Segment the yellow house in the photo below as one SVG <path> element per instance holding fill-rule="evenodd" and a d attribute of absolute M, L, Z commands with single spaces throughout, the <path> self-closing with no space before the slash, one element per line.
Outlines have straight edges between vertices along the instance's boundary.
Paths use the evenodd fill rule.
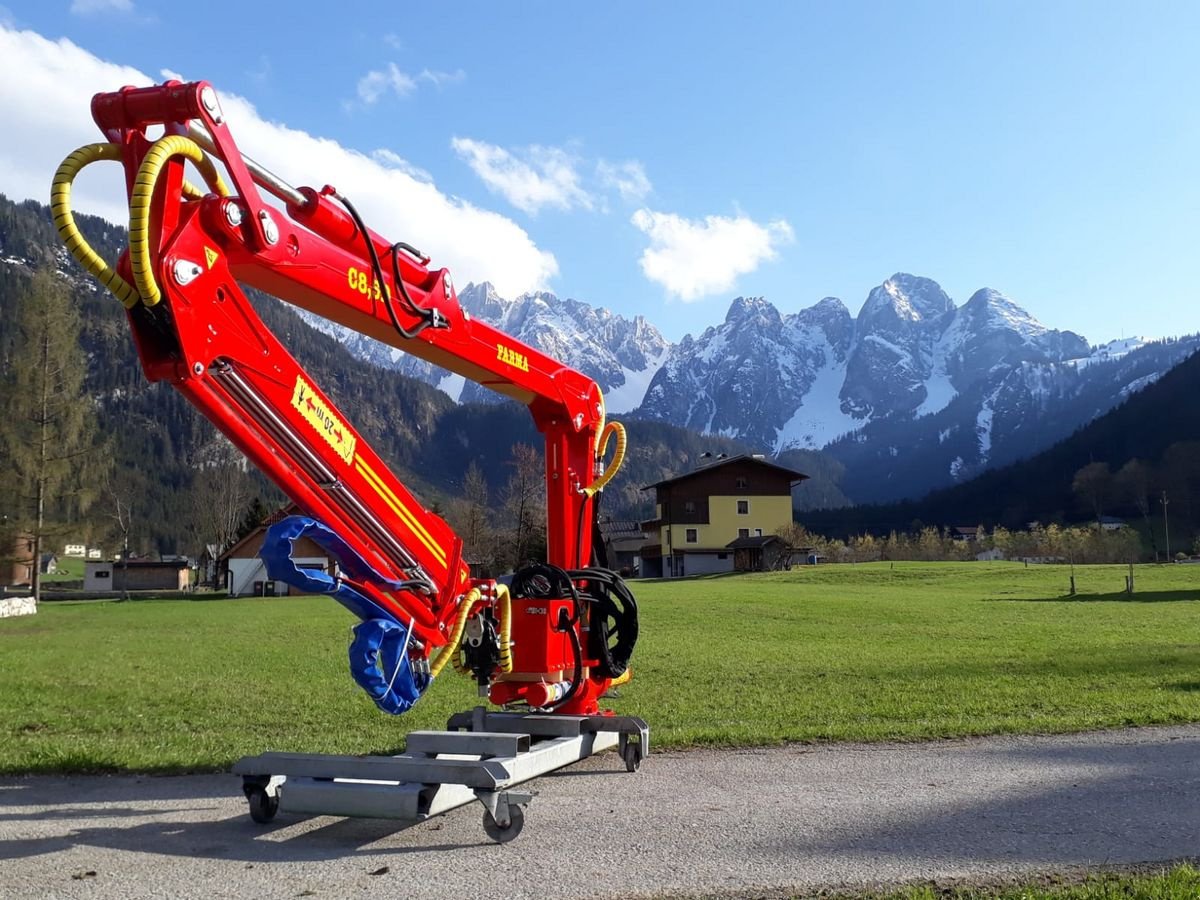
<path fill-rule="evenodd" d="M 740 455 L 716 460 L 687 473 L 642 488 L 655 491 L 655 518 L 641 524 L 650 542 L 641 550 L 643 577 L 672 577 L 733 571 L 735 561 L 735 541 L 741 550 L 759 538 L 766 544 L 778 529 L 792 522 L 791 488 L 809 476 L 767 461 L 762 455 Z"/>

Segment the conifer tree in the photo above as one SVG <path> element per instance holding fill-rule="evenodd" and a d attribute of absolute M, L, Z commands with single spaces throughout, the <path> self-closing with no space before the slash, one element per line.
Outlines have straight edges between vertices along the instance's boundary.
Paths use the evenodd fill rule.
<path fill-rule="evenodd" d="M 16 340 L 3 377 L 8 412 L 0 421 L 0 449 L 9 480 L 9 516 L 33 538 L 32 585 L 35 602 L 40 599 L 40 560 L 52 537 L 61 533 L 55 518 L 68 508 L 83 513 L 95 495 L 105 454 L 95 452 L 97 429 L 93 408 L 83 389 L 87 361 L 79 345 L 80 320 L 67 283 L 47 268 L 35 273 L 18 307 L 14 329 Z"/>

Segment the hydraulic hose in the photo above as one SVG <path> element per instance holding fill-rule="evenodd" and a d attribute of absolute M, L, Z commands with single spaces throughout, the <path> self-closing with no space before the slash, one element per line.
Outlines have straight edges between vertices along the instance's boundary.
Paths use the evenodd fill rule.
<path fill-rule="evenodd" d="M 584 494 L 590 498 L 603 489 L 617 473 L 623 463 L 627 446 L 627 438 L 625 430 L 621 422 L 611 421 L 604 426 L 597 444 L 596 459 L 601 459 L 606 451 L 608 442 L 612 436 L 616 435 L 616 446 L 613 459 L 602 474 L 590 485 L 584 488 Z"/>
<path fill-rule="evenodd" d="M 431 666 L 430 671 L 430 676 L 435 679 L 449 662 L 458 655 L 466 623 L 474 607 L 481 599 L 481 594 L 478 589 L 472 588 L 463 600 L 459 613 L 452 630 L 450 639 Z"/>
<path fill-rule="evenodd" d="M 512 624 L 511 603 L 511 596 L 508 586 L 503 584 L 496 584 L 500 630 L 499 641 L 499 654 L 498 667 L 501 673 L 508 674 L 512 672 L 513 665 L 511 651 L 511 628 Z"/>
<path fill-rule="evenodd" d="M 102 160 L 117 161 L 122 160 L 122 147 L 113 143 L 95 143 L 80 147 L 63 160 L 53 177 L 51 193 L 51 210 L 59 234 L 68 250 L 86 271 L 95 278 L 127 308 L 131 308 L 140 300 L 137 290 L 120 276 L 113 267 L 90 246 L 77 227 L 71 207 L 71 192 L 74 179 L 82 169 L 94 162 Z"/>
<path fill-rule="evenodd" d="M 212 161 L 194 141 L 180 135 L 168 135 L 157 141 L 147 153 L 139 167 L 130 199 L 130 223 L 129 227 L 130 263 L 135 284 L 145 306 L 154 306 L 160 302 L 162 295 L 153 274 L 153 265 L 150 248 L 150 212 L 157 180 L 164 166 L 173 156 L 183 156 L 197 166 L 211 190 L 222 197 L 229 196 L 229 191 Z"/>

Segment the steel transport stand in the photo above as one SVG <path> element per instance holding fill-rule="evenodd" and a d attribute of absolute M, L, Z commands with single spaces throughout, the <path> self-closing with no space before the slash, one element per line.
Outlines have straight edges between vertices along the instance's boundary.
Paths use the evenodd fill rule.
<path fill-rule="evenodd" d="M 501 844 L 514 839 L 524 827 L 524 808 L 536 794 L 513 788 L 615 746 L 628 771 L 635 773 L 649 750 L 649 727 L 642 719 L 628 716 L 575 716 L 514 712 L 496 712 L 480 707 L 450 717 L 446 731 L 418 731 L 408 734 L 406 753 L 396 756 L 352 756 L 268 752 L 239 760 L 232 771 L 241 776 L 252 820 L 265 825 L 279 812 L 401 820 L 412 825 L 478 800 L 484 806 L 483 827 L 488 836 Z"/>

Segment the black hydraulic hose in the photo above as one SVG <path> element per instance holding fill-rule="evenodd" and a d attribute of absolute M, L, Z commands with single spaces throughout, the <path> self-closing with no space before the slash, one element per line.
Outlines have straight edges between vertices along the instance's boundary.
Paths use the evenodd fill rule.
<path fill-rule="evenodd" d="M 555 703 L 547 708 L 550 712 L 554 712 L 571 700 L 578 691 L 582 681 L 583 657 L 582 649 L 579 637 L 572 623 L 565 610 L 561 610 L 558 629 L 566 633 L 571 647 L 573 659 L 573 672 L 570 684 L 564 695 Z"/>
<path fill-rule="evenodd" d="M 373 242 L 363 220 L 351 202 L 339 193 L 333 195 L 344 205 L 364 239 L 380 296 L 394 328 L 404 338 L 413 339 L 431 324 L 428 316 L 422 316 L 423 320 L 411 333 L 401 325 L 395 313 L 379 259 Z M 397 282 L 404 297 L 403 280 L 399 278 L 397 269 Z M 392 266 L 396 266 L 394 258 Z"/>

